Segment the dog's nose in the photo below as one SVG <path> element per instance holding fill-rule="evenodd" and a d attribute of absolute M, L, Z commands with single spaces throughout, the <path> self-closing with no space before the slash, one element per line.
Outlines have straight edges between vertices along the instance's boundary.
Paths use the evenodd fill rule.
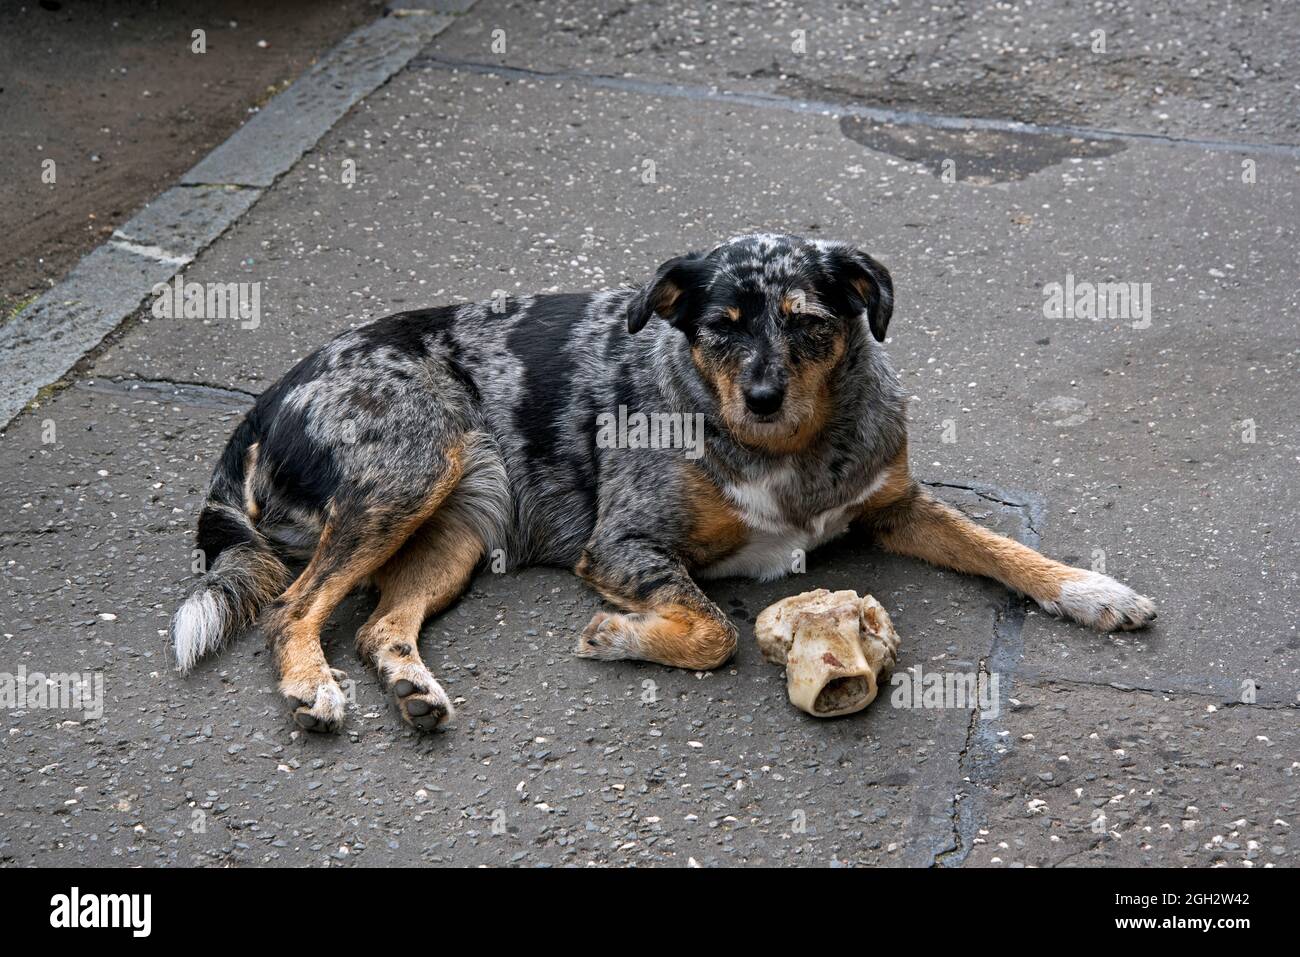
<path fill-rule="evenodd" d="M 745 387 L 744 392 L 745 403 L 751 413 L 761 416 L 771 415 L 779 410 L 783 402 L 785 389 L 779 385 L 768 382 L 761 382 Z"/>

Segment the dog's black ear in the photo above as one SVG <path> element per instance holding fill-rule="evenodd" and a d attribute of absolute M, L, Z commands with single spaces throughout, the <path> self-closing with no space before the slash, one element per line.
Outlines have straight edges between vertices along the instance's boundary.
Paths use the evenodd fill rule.
<path fill-rule="evenodd" d="M 701 298 L 707 287 L 709 270 L 701 253 L 693 253 L 666 261 L 659 267 L 654 278 L 633 296 L 627 307 L 627 326 L 629 332 L 635 334 L 647 324 L 652 315 L 657 314 L 674 326 L 686 332 L 691 331 Z"/>
<path fill-rule="evenodd" d="M 887 269 L 880 263 L 862 251 L 847 246 L 833 250 L 829 263 L 833 281 L 846 302 L 847 307 L 855 316 L 867 311 L 870 330 L 877 341 L 884 342 L 894 303 L 892 279 Z"/>

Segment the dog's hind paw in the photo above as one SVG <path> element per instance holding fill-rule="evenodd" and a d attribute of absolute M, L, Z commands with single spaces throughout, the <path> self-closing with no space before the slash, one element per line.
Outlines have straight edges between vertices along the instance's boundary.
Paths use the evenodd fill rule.
<path fill-rule="evenodd" d="M 634 628 L 636 616 L 597 612 L 585 628 L 578 640 L 574 652 L 577 657 L 602 660 L 618 660 L 637 657 L 633 650 L 639 646 Z"/>
<path fill-rule="evenodd" d="M 346 674 L 336 669 L 331 669 L 327 678 L 321 678 L 315 684 L 285 681 L 281 683 L 281 690 L 294 710 L 293 715 L 296 724 L 305 730 L 326 733 L 336 733 L 343 725 L 347 702 L 347 698 L 339 682 L 346 679 Z"/>
<path fill-rule="evenodd" d="M 405 722 L 420 731 L 433 732 L 445 724 L 454 716 L 454 709 L 448 695 L 426 668 L 411 665 L 402 669 L 389 686 Z"/>
<path fill-rule="evenodd" d="M 1108 576 L 1095 572 L 1080 570 L 1080 577 L 1063 582 L 1058 596 L 1053 600 L 1040 602 L 1041 606 L 1050 613 L 1071 619 L 1103 632 L 1142 629 L 1157 617 L 1155 605 L 1151 600 Z"/>

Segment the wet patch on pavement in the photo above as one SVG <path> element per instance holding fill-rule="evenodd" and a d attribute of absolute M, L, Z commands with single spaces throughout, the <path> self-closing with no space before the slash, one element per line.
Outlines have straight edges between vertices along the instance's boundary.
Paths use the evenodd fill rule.
<path fill-rule="evenodd" d="M 937 177 L 980 185 L 1015 181 L 1070 159 L 1095 159 L 1110 156 L 1125 149 L 1127 144 L 1118 140 L 1105 141 L 1064 136 L 984 130 L 961 131 L 883 124 L 859 116 L 843 116 L 839 127 L 846 137 L 870 149 L 922 165 Z"/>

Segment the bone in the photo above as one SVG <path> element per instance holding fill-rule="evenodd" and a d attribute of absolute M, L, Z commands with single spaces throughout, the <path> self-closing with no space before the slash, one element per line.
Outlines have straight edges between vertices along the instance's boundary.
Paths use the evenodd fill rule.
<path fill-rule="evenodd" d="M 861 596 L 850 590 L 831 592 L 823 588 L 782 599 L 765 609 L 756 619 L 755 630 L 760 650 L 766 661 L 786 665 L 788 698 L 795 706 L 816 717 L 831 717 L 863 710 L 877 697 L 881 680 L 894 666 L 900 640 L 885 609 L 871 595 Z"/>

